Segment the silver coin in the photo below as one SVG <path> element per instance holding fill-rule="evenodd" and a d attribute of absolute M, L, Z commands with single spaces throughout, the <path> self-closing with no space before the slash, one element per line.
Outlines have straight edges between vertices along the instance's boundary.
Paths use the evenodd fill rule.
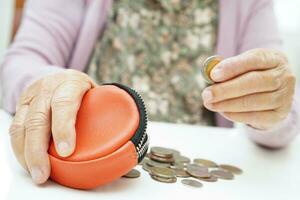
<path fill-rule="evenodd" d="M 171 164 L 169 163 L 164 163 L 149 159 L 146 163 L 151 166 L 153 167 L 157 166 L 155 167 L 170 167 Z"/>
<path fill-rule="evenodd" d="M 218 166 L 220 167 L 219 168 L 226 170 L 236 175 L 239 175 L 243 173 L 243 171 L 239 168 L 235 166 L 232 165 L 222 164 Z"/>
<path fill-rule="evenodd" d="M 138 164 L 142 166 L 143 166 L 144 163 L 149 161 L 150 159 L 148 157 L 144 157 L 143 160 Z"/>
<path fill-rule="evenodd" d="M 131 170 L 126 174 L 122 176 L 124 177 L 127 178 L 136 178 L 140 177 L 140 172 L 138 170 L 134 169 L 133 169 Z"/>
<path fill-rule="evenodd" d="M 189 175 L 184 169 L 174 169 L 174 170 L 176 177 L 186 178 L 190 177 L 190 173 Z"/>
<path fill-rule="evenodd" d="M 197 179 L 207 182 L 217 182 L 218 180 L 218 178 L 212 175 L 210 177 L 206 178 L 200 178 L 202 177 L 197 178 Z"/>
<path fill-rule="evenodd" d="M 150 155 L 150 159 L 158 162 L 167 163 L 174 163 L 174 161 L 175 161 L 173 157 L 168 157 L 170 158 L 164 157 L 162 157 L 156 156 L 152 154 Z"/>
<path fill-rule="evenodd" d="M 211 168 L 215 168 L 219 166 L 214 162 L 210 160 L 205 159 L 201 159 L 197 158 L 198 159 L 194 159 L 193 162 L 196 164 L 205 166 Z"/>
<path fill-rule="evenodd" d="M 173 157 L 173 151 L 167 148 L 161 147 L 151 147 L 150 150 L 150 154 L 151 154 L 158 157 L 168 158 Z"/>
<path fill-rule="evenodd" d="M 180 155 L 176 155 L 174 156 L 175 162 L 176 163 L 190 163 L 191 161 L 191 159 L 185 156 Z"/>
<path fill-rule="evenodd" d="M 149 173 L 152 175 L 153 175 L 165 178 L 171 178 L 175 177 L 175 173 L 174 170 L 173 170 L 169 168 L 155 167 L 153 167 L 151 168 Z"/>
<path fill-rule="evenodd" d="M 234 175 L 230 172 L 225 170 L 213 170 L 209 173 L 214 176 L 221 179 L 230 180 L 234 179 Z"/>
<path fill-rule="evenodd" d="M 142 167 L 145 171 L 150 172 L 150 171 L 152 167 L 150 166 L 145 162 L 146 163 L 143 163 Z"/>
<path fill-rule="evenodd" d="M 200 188 L 204 185 L 202 183 L 196 180 L 190 179 L 183 179 L 182 178 L 181 183 L 187 186 L 189 186 L 197 188 Z"/>
<path fill-rule="evenodd" d="M 177 179 L 176 177 L 168 178 L 164 178 L 159 176 L 151 175 L 150 175 L 153 180 L 165 183 L 174 183 L 178 180 Z"/>
<path fill-rule="evenodd" d="M 175 163 L 172 163 L 169 167 L 172 169 L 185 169 L 186 165 L 184 163 L 180 163 L 179 162 Z"/>
<path fill-rule="evenodd" d="M 207 167 L 198 165 L 196 164 L 188 164 L 187 167 L 187 173 L 188 173 L 192 176 L 198 178 L 207 178 L 211 176 Z"/>

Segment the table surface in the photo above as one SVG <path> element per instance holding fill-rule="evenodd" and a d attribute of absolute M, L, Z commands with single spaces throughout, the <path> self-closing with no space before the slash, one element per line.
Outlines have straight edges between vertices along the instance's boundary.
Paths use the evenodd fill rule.
<path fill-rule="evenodd" d="M 199 198 L 203 199 L 242 200 L 264 199 L 281 200 L 300 199 L 300 192 L 299 188 L 300 184 L 300 140 L 299 136 L 289 147 L 279 150 L 268 150 L 260 147 L 254 144 L 238 129 L 211 128 L 198 126 L 180 125 L 161 123 L 150 123 L 148 129 L 151 146 L 164 146 L 178 149 L 185 155 L 192 158 L 205 158 L 213 160 L 219 163 L 224 163 L 233 164 L 242 168 L 244 171 L 243 175 L 237 176 L 232 181 L 220 180 L 215 183 L 209 183 L 203 182 L 204 186 L 200 189 L 187 187 L 178 182 L 174 184 L 168 184 L 156 182 L 150 178 L 147 173 L 141 170 L 141 177 L 137 179 L 120 179 L 110 184 L 91 191 L 85 191 L 72 189 L 61 186 L 49 180 L 44 186 L 37 186 L 32 183 L 29 176 L 17 163 L 12 153 L 9 143 L 8 129 L 12 118 L 1 110 L 0 111 L 0 199 L 35 199 L 52 200 L 56 198 L 67 200 L 92 199 L 128 199 L 132 200 L 137 199 L 185 199 Z M 136 169 L 141 169 L 139 165 Z"/>

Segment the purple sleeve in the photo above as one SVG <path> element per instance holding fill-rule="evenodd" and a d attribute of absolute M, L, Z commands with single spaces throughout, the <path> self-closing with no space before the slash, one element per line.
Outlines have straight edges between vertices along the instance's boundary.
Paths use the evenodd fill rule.
<path fill-rule="evenodd" d="M 241 15 L 242 19 L 240 21 L 237 25 L 238 26 L 237 37 L 238 42 L 237 43 L 237 53 L 239 54 L 251 49 L 256 48 L 270 48 L 281 49 L 282 43 L 278 28 L 276 19 L 273 7 L 273 0 L 252 0 L 247 7 L 241 6 L 241 12 L 249 13 L 246 15 Z"/>
<path fill-rule="evenodd" d="M 299 121 L 300 121 L 299 115 L 300 111 L 299 102 L 299 91 L 297 91 L 297 92 L 294 99 L 291 112 L 288 115 L 286 119 L 275 127 L 269 130 L 258 130 L 245 125 L 244 129 L 249 138 L 258 144 L 268 147 L 273 148 L 280 148 L 285 146 L 288 144 L 297 136 L 300 129 L 300 125 Z"/>
<path fill-rule="evenodd" d="M 239 34 L 239 41 L 238 48 L 239 54 L 247 50 L 260 47 L 265 48 L 270 48 L 281 49 L 281 42 L 279 34 L 273 9 L 273 2 L 270 0 L 255 0 L 252 6 L 252 10 L 249 15 L 247 21 L 248 22 L 240 26 L 244 26 L 241 30 Z M 300 121 L 299 116 L 300 110 L 297 106 L 297 102 L 299 102 L 300 93 L 296 93 L 294 99 L 291 112 L 288 115 L 286 119 L 275 127 L 269 130 L 259 130 L 252 128 L 248 126 L 244 126 L 245 131 L 251 140 L 261 145 L 272 148 L 278 148 L 283 147 L 289 144 L 297 134 L 299 130 L 300 126 Z"/>
<path fill-rule="evenodd" d="M 67 67 L 67 63 L 72 51 L 78 33 L 80 29 L 82 19 L 84 14 L 85 0 L 42 0 L 28 0 L 26 6 L 21 25 L 13 43 L 6 53 L 3 62 L 0 66 L 0 73 L 1 85 L 3 93 L 3 106 L 6 111 L 14 114 L 16 104 L 21 92 L 33 81 L 47 74 L 57 72 Z"/>

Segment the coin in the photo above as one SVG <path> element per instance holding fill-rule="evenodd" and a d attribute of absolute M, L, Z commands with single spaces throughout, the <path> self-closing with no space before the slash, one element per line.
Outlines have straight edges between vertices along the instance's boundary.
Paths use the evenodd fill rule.
<path fill-rule="evenodd" d="M 205 178 L 210 177 L 210 174 L 207 167 L 198 165 L 196 164 L 188 164 L 187 167 L 187 173 L 188 173 L 192 176 L 197 178 L 201 177 L 199 178 Z"/>
<path fill-rule="evenodd" d="M 219 179 L 218 178 L 212 175 L 210 177 L 206 178 L 200 178 L 202 177 L 197 178 L 197 179 L 208 182 L 215 182 Z"/>
<path fill-rule="evenodd" d="M 147 164 L 148 163 L 143 163 L 142 168 L 146 171 L 150 172 L 150 171 L 152 167 Z"/>
<path fill-rule="evenodd" d="M 158 157 L 168 158 L 173 157 L 173 151 L 167 148 L 161 147 L 151 147 L 150 151 L 150 155 L 151 154 Z"/>
<path fill-rule="evenodd" d="M 175 155 L 174 160 L 175 158 L 175 162 L 182 163 L 190 163 L 191 162 L 190 158 L 180 155 Z"/>
<path fill-rule="evenodd" d="M 218 166 L 222 169 L 224 169 L 234 174 L 239 175 L 243 173 L 243 172 L 240 168 L 230 165 L 224 164 L 222 164 Z"/>
<path fill-rule="evenodd" d="M 173 157 L 171 157 L 168 158 L 156 156 L 152 154 L 150 155 L 150 159 L 152 159 L 152 160 L 164 163 L 174 163 L 174 161 L 175 161 Z"/>
<path fill-rule="evenodd" d="M 201 73 L 203 77 L 209 84 L 213 84 L 215 82 L 211 79 L 210 74 L 211 70 L 220 62 L 221 62 L 223 58 L 217 55 L 213 55 L 215 56 L 212 56 L 206 59 L 203 64 L 201 68 Z"/>
<path fill-rule="evenodd" d="M 169 166 L 171 169 L 183 169 L 187 166 L 183 163 L 177 162 L 173 163 Z"/>
<path fill-rule="evenodd" d="M 144 163 L 149 161 L 150 159 L 148 157 L 144 157 L 143 160 L 138 164 L 142 166 L 143 166 Z"/>
<path fill-rule="evenodd" d="M 140 172 L 138 170 L 134 169 L 133 169 L 131 170 L 126 174 L 122 176 L 128 178 L 138 178 L 140 176 Z"/>
<path fill-rule="evenodd" d="M 167 168 L 171 166 L 170 163 L 166 163 L 158 162 L 154 160 L 149 160 L 146 162 L 149 166 L 154 167 L 162 167 Z"/>
<path fill-rule="evenodd" d="M 192 161 L 196 164 L 201 165 L 211 168 L 219 167 L 218 166 L 215 162 L 214 162 L 210 160 L 204 159 L 195 159 Z"/>
<path fill-rule="evenodd" d="M 152 179 L 153 179 L 160 182 L 167 183 L 174 183 L 178 180 L 177 179 L 176 177 L 169 178 L 165 178 L 153 175 L 150 175 Z"/>
<path fill-rule="evenodd" d="M 180 152 L 179 151 L 174 149 L 168 148 L 170 152 L 171 151 L 173 155 L 173 157 L 177 155 L 180 155 Z"/>
<path fill-rule="evenodd" d="M 174 169 L 175 175 L 176 177 L 187 178 L 191 176 L 183 169 Z"/>
<path fill-rule="evenodd" d="M 181 183 L 188 186 L 199 188 L 203 186 L 204 185 L 200 182 L 196 180 L 190 179 L 185 179 L 181 180 Z"/>
<path fill-rule="evenodd" d="M 175 177 L 175 173 L 174 170 L 170 169 L 171 168 L 156 167 L 152 167 L 150 170 L 150 174 L 153 175 L 165 178 L 171 178 Z"/>
<path fill-rule="evenodd" d="M 210 174 L 218 178 L 223 179 L 230 180 L 234 179 L 234 176 L 231 172 L 223 170 L 213 170 L 209 173 L 212 173 Z"/>

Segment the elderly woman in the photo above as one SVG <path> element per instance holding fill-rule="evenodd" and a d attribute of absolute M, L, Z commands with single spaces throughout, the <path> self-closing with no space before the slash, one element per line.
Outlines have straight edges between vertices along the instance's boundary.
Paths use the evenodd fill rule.
<path fill-rule="evenodd" d="M 13 150 L 20 164 L 29 171 L 35 183 L 40 184 L 48 179 L 50 171 L 47 150 L 50 136 L 53 137 L 57 150 L 61 156 L 69 156 L 73 152 L 76 142 L 75 127 L 76 116 L 84 93 L 98 83 L 109 82 L 118 82 L 131 86 L 140 92 L 145 100 L 151 120 L 206 125 L 229 126 L 228 122 L 223 117 L 231 121 L 245 124 L 244 129 L 254 141 L 261 145 L 275 148 L 284 146 L 290 142 L 299 128 L 299 112 L 293 104 L 295 77 L 290 71 L 286 56 L 279 50 L 281 45 L 276 26 L 271 0 L 154 0 L 142 0 L 138 1 L 126 0 L 42 0 L 28 0 L 21 27 L 13 43 L 7 52 L 1 67 L 1 85 L 4 92 L 4 108 L 15 115 L 10 131 Z M 199 76 L 199 67 L 204 58 L 216 53 L 226 58 L 213 69 L 211 76 L 217 84 L 208 87 Z"/>

